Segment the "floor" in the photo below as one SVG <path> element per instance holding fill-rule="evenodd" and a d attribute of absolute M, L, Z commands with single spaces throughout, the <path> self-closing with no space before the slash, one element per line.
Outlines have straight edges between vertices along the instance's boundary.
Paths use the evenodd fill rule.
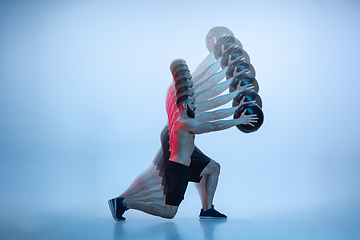
<path fill-rule="evenodd" d="M 138 239 L 154 240 L 162 239 L 167 240 L 171 239 L 175 240 L 186 239 L 204 239 L 208 240 L 217 239 L 264 239 L 268 240 L 273 239 L 280 240 L 284 239 L 329 240 L 335 240 L 360 239 L 360 226 L 359 221 L 352 219 L 334 219 L 314 217 L 308 217 L 300 218 L 292 216 L 287 217 L 273 218 L 213 220 L 202 220 L 195 218 L 176 218 L 169 220 L 153 217 L 139 217 L 133 217 L 129 218 L 125 221 L 116 222 L 110 217 L 105 217 L 83 218 L 74 216 L 50 217 L 45 217 L 41 219 L 18 221 L 16 225 L 14 221 L 7 219 L 2 219 L 0 227 L 0 239 L 8 240 L 13 239 L 34 239 L 38 240 L 83 239 L 89 240 L 96 239 L 100 239 L 104 240 L 109 239 L 133 240 Z"/>

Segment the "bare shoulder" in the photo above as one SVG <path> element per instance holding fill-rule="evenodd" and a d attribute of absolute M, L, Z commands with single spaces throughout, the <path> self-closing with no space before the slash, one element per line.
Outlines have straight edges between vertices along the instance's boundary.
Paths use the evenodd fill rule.
<path fill-rule="evenodd" d="M 197 127 L 199 123 L 194 119 L 193 118 L 190 118 L 186 119 L 178 119 L 178 121 L 179 127 L 183 128 L 185 130 L 191 130 L 195 127 Z"/>

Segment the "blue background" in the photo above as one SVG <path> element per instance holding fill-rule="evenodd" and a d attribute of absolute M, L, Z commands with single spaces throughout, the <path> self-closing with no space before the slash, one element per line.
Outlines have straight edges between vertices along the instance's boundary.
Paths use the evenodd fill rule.
<path fill-rule="evenodd" d="M 0 215 L 15 223 L 21 219 L 31 219 L 29 229 L 37 217 L 76 214 L 110 218 L 106 200 L 120 194 L 128 187 L 135 177 L 149 166 L 160 146 L 159 135 L 167 120 L 165 109 L 166 90 L 171 81 L 169 65 L 174 58 L 184 58 L 192 71 L 208 54 L 204 40 L 207 33 L 213 26 L 225 26 L 232 30 L 250 56 L 257 73 L 265 118 L 263 126 L 255 133 L 243 134 L 235 128 L 197 136 L 196 143 L 203 152 L 220 163 L 222 167 L 215 202 L 217 208 L 232 218 L 254 218 L 260 216 L 300 215 L 304 213 L 313 213 L 324 218 L 359 219 L 360 191 L 360 134 L 359 79 L 360 6 L 357 1 L 183 1 L 179 2 L 157 1 L 0 1 Z M 195 188 L 190 183 L 177 217 L 197 217 L 201 204 Z M 140 212 L 129 211 L 126 216 L 136 218 L 153 218 Z"/>

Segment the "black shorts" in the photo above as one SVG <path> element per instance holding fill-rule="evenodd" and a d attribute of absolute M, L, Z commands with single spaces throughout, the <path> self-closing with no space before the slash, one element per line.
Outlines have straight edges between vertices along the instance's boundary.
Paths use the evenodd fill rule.
<path fill-rule="evenodd" d="M 191 163 L 189 167 L 189 178 L 188 180 L 192 182 L 200 182 L 201 179 L 200 174 L 205 167 L 210 163 L 211 159 L 203 153 L 200 149 L 195 146 L 195 148 L 191 156 Z M 165 126 L 161 133 L 161 142 L 163 150 L 163 153 L 164 165 L 161 169 L 165 169 L 167 163 L 170 157 L 169 133 L 169 131 L 168 126 Z"/>
<path fill-rule="evenodd" d="M 171 189 L 174 185 L 168 184 L 168 177 L 170 177 L 170 173 L 165 173 L 169 170 L 167 167 L 168 163 L 171 163 L 173 169 L 174 165 L 173 162 L 169 160 L 170 156 L 169 133 L 168 127 L 166 127 L 162 130 L 161 137 L 161 142 L 163 150 L 163 160 L 164 158 L 163 165 L 159 168 L 164 170 L 164 176 L 163 180 L 164 192 L 166 195 L 166 203 L 170 205 L 174 205 L 167 202 L 168 198 L 173 199 L 176 197 L 171 196 L 178 188 Z M 195 182 L 200 182 L 202 177 L 200 175 L 204 168 L 210 163 L 211 159 L 203 153 L 196 146 L 191 157 L 191 163 L 188 167 L 182 164 L 177 164 L 188 168 L 188 173 L 183 176 L 187 176 L 187 181 Z M 175 202 L 180 204 L 183 199 L 184 194 L 187 186 L 187 182 L 186 182 L 185 186 L 179 187 L 179 191 L 182 195 L 177 197 Z M 178 206 L 177 204 L 173 206 Z M 185 174 L 185 171 L 182 173 Z M 180 181 L 183 182 L 183 179 Z"/>
<path fill-rule="evenodd" d="M 164 174 L 166 181 L 167 186 L 166 195 L 166 204 L 174 206 L 179 206 L 181 202 L 184 198 L 184 196 L 188 183 L 189 167 L 182 164 L 171 161 L 168 161 L 168 162 L 166 166 Z"/>

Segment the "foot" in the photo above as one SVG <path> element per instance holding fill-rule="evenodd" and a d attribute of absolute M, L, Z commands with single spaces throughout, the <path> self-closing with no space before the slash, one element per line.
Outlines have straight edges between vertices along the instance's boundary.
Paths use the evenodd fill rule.
<path fill-rule="evenodd" d="M 111 199 L 108 201 L 109 207 L 113 217 L 116 221 L 124 220 L 127 219 L 122 216 L 125 211 L 129 209 L 123 204 L 124 198 L 113 198 L 115 199 Z"/>
<path fill-rule="evenodd" d="M 201 211 L 199 217 L 202 219 L 223 219 L 227 218 L 227 216 L 221 213 L 214 209 L 214 205 L 211 205 L 213 206 L 209 209 L 205 211 L 206 210 L 201 209 Z"/>

